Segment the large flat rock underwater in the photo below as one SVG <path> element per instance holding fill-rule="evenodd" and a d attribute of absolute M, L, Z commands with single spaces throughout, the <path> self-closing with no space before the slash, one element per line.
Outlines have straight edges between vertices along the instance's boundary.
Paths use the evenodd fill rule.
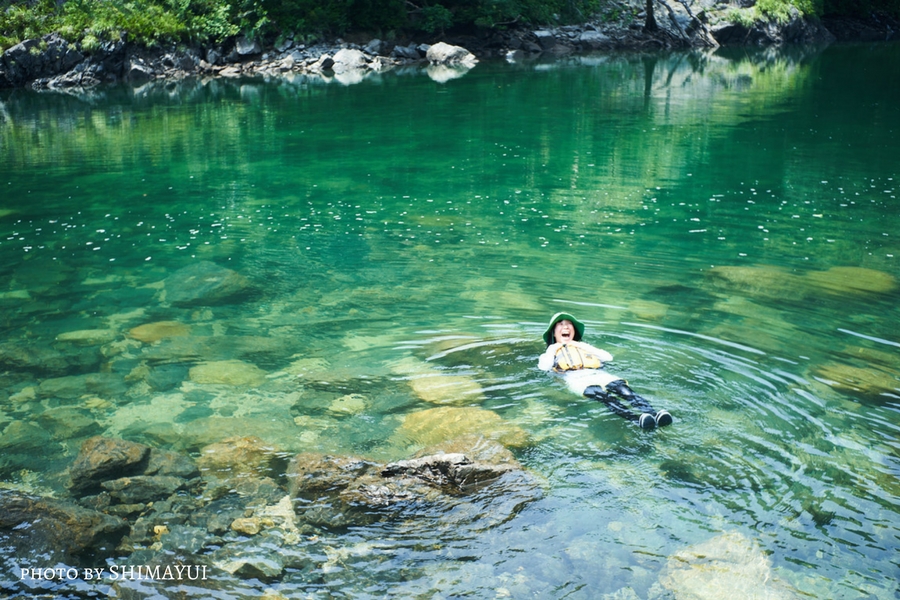
<path fill-rule="evenodd" d="M 758 266 L 717 266 L 707 271 L 707 280 L 713 290 L 741 293 L 751 297 L 784 301 L 800 301 L 812 299 L 824 293 L 830 295 L 887 294 L 897 289 L 898 281 L 893 275 L 877 270 L 859 267 L 834 267 L 824 270 L 797 271 L 773 266 L 762 265 Z"/>
<path fill-rule="evenodd" d="M 257 291 L 254 285 L 244 276 L 233 270 L 221 267 L 210 261 L 199 261 L 176 271 L 165 279 L 161 299 L 165 302 L 182 307 L 207 306 L 238 302 L 251 296 Z"/>

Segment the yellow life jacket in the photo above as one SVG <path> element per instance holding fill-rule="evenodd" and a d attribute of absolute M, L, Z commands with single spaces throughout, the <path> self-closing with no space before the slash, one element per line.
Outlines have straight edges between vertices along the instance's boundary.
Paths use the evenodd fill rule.
<path fill-rule="evenodd" d="M 558 372 L 588 368 L 589 369 L 599 369 L 602 365 L 602 361 L 596 356 L 584 350 L 577 344 L 563 344 L 557 349 L 554 362 L 554 370 Z"/>

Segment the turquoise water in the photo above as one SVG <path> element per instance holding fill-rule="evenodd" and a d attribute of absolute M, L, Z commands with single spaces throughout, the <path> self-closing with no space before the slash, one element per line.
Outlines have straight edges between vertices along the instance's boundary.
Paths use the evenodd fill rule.
<path fill-rule="evenodd" d="M 321 452 L 389 462 L 472 430 L 505 443 L 537 482 L 527 490 L 490 488 L 468 498 L 347 528 L 317 531 L 286 547 L 299 565 L 270 582 L 217 575 L 230 598 L 275 593 L 290 597 L 614 597 L 726 597 L 744 582 L 775 597 L 897 598 L 900 536 L 900 380 L 898 196 L 900 46 L 887 44 L 803 50 L 598 56 L 519 64 L 484 63 L 455 79 L 439 82 L 420 69 L 375 74 L 354 85 L 311 78 L 187 82 L 95 90 L 85 97 L 9 91 L 0 104 L 0 301 L 3 333 L 0 348 L 0 480 L 8 487 L 64 496 L 65 471 L 85 438 L 101 433 L 191 454 L 230 435 L 256 436 L 287 454 Z M 573 312 L 588 325 L 586 339 L 616 356 L 609 368 L 676 419 L 673 427 L 644 433 L 535 368 L 544 325 L 560 309 Z M 198 261 L 209 261 L 244 275 L 255 292 L 239 301 L 181 308 L 170 303 L 165 278 Z M 702 561 L 679 558 L 680 551 L 721 544 L 739 557 L 725 584 Z M 177 322 L 177 336 L 143 340 L 134 328 L 158 322 Z M 165 593 L 208 597 L 188 585 Z"/>

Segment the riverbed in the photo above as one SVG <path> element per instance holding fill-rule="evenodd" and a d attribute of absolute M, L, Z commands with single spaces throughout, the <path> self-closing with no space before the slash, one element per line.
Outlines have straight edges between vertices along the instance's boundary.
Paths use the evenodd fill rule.
<path fill-rule="evenodd" d="M 96 88 L 83 95 L 10 91 L 0 101 L 0 451 L 0 487 L 67 499 L 66 470 L 91 435 L 128 440 L 194 457 L 231 435 L 257 439 L 288 457 L 305 452 L 388 463 L 465 435 L 505 445 L 531 479 L 528 493 L 498 485 L 448 503 L 389 511 L 357 524 L 301 526 L 302 537 L 258 542 L 234 532 L 191 550 L 228 597 L 633 598 L 732 597 L 732 586 L 766 590 L 773 598 L 897 598 L 900 536 L 900 257 L 898 68 L 900 45 L 860 45 L 654 54 L 606 54 L 519 63 L 483 62 L 467 72 L 402 69 L 347 79 L 297 76 L 262 79 L 215 79 Z M 571 312 L 586 324 L 585 340 L 614 354 L 608 369 L 675 418 L 671 426 L 649 432 L 570 392 L 559 378 L 536 369 L 546 323 L 556 311 Z M 32 581 L 18 577 L 23 556 L 3 555 L 5 589 L 75 597 L 127 587 L 136 596 L 210 597 L 192 582 L 147 588 L 145 581 Z M 267 579 L 229 574 L 210 556 L 238 537 L 250 552 L 291 554 L 299 565 Z M 209 263 L 240 278 L 233 295 L 185 297 L 179 273 Z M 136 564 L 140 557 L 120 551 L 77 568 Z"/>

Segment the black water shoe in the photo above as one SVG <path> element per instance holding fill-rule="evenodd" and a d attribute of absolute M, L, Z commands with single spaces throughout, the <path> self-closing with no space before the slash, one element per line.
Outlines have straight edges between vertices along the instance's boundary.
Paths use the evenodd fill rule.
<path fill-rule="evenodd" d="M 641 428 L 647 430 L 654 429 L 657 425 L 656 420 L 652 414 L 648 413 L 644 413 L 639 416 L 638 423 Z"/>
<path fill-rule="evenodd" d="M 670 425 L 673 421 L 673 418 L 669 412 L 665 410 L 660 410 L 654 415 L 655 417 L 656 424 L 661 427 Z"/>

